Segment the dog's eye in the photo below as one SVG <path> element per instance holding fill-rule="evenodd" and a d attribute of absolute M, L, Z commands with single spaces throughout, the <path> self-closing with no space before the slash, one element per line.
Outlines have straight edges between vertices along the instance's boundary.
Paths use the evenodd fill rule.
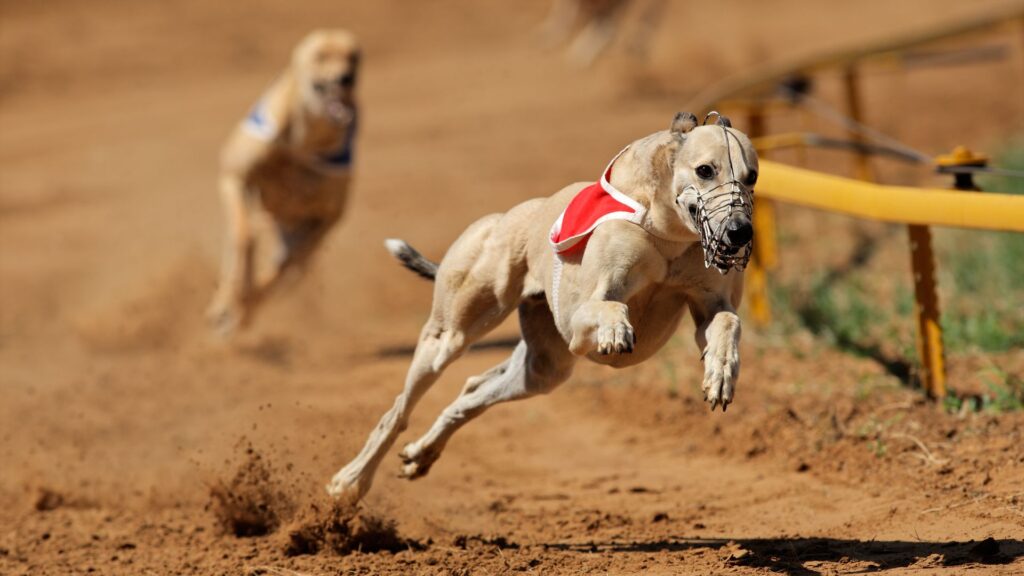
<path fill-rule="evenodd" d="M 705 164 L 697 167 L 695 171 L 698 177 L 705 180 L 708 180 L 713 178 L 715 174 L 714 168 L 712 166 Z"/>
<path fill-rule="evenodd" d="M 757 181 L 758 177 L 758 172 L 755 170 L 751 170 L 748 175 L 744 182 L 747 186 L 751 187 L 755 185 Z"/>

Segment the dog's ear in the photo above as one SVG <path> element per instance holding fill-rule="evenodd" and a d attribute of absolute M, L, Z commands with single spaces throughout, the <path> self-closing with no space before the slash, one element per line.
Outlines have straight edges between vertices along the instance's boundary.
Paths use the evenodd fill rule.
<path fill-rule="evenodd" d="M 680 136 L 689 132 L 697 126 L 698 122 L 696 117 L 694 114 L 686 112 L 678 112 L 672 120 L 670 127 L 670 131 L 674 134 Z"/>
<path fill-rule="evenodd" d="M 716 121 L 716 125 L 731 128 L 732 126 L 731 122 L 728 117 L 720 115 Z"/>

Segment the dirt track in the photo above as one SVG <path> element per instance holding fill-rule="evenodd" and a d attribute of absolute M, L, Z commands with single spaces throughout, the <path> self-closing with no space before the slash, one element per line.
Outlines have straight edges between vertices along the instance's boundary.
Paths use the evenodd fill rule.
<path fill-rule="evenodd" d="M 895 385 L 880 366 L 806 341 L 784 343 L 750 328 L 745 333 L 743 378 L 735 407 L 711 414 L 698 402 L 699 362 L 687 323 L 658 360 L 624 373 L 586 366 L 551 396 L 496 408 L 458 434 L 427 478 L 409 484 L 384 467 L 365 505 L 367 513 L 394 522 L 406 551 L 285 556 L 287 534 L 298 518 L 326 515 L 320 487 L 355 451 L 400 387 L 409 347 L 429 307 L 430 288 L 386 258 L 380 239 L 400 235 L 434 258 L 476 217 L 595 174 L 624 143 L 665 126 L 681 100 L 721 73 L 972 12 L 982 2 L 865 2 L 816 15 L 811 3 L 724 2 L 712 8 L 724 24 L 701 27 L 704 11 L 675 4 L 655 41 L 649 73 L 633 73 L 619 56 L 590 71 L 573 70 L 534 45 L 531 34 L 547 2 L 494 3 L 312 2 L 300 9 L 261 1 L 235 7 L 205 2 L 141 3 L 102 1 L 0 4 L 0 573 L 207 574 L 238 573 L 540 573 L 835 574 L 882 569 L 885 573 L 1024 574 L 1024 418 L 1021 414 L 948 416 Z M 252 329 L 230 347 L 209 342 L 200 318 L 215 278 L 222 218 L 214 190 L 217 149 L 226 132 L 285 62 L 289 47 L 309 28 L 327 23 L 350 27 L 365 40 L 367 57 L 361 95 L 366 116 L 359 142 L 355 202 L 307 277 L 263 312 Z M 900 125 L 900 137 L 934 153 L 961 142 L 983 149 L 1024 126 L 1014 89 L 972 91 L 1006 71 L 995 64 L 913 75 L 901 84 L 873 83 L 867 99 L 880 124 Z M 268 489 L 286 527 L 266 537 L 237 538 L 218 524 L 210 493 L 251 459 L 247 446 L 269 464 Z M 490 337 L 497 345 L 460 360 L 418 407 L 408 435 L 422 431 L 469 377 L 502 360 L 516 326 L 509 324 Z M 954 132 L 935 119 L 968 114 L 972 123 Z M 849 222 L 836 220 L 834 245 L 841 250 Z M 796 211 L 785 217 L 796 226 L 809 218 Z M 968 378 L 968 367 L 953 365 L 953 377 Z"/>

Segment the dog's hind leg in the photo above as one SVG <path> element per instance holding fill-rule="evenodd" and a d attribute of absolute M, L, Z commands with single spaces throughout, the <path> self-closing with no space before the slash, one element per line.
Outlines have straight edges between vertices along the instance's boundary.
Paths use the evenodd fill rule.
<path fill-rule="evenodd" d="M 416 349 L 413 360 L 408 372 L 403 390 L 395 400 L 393 405 L 382 417 L 370 434 L 360 453 L 334 476 L 327 489 L 332 496 L 345 498 L 353 504 L 361 499 L 370 488 L 375 473 L 383 456 L 394 443 L 400 433 L 406 428 L 408 418 L 419 399 L 439 377 L 446 366 L 465 350 L 467 344 L 464 334 L 442 329 L 431 322 L 424 329 Z"/>
<path fill-rule="evenodd" d="M 327 489 L 331 495 L 356 502 L 367 492 L 382 458 L 405 428 L 409 417 L 415 405 L 448 365 L 457 358 L 474 342 L 503 321 L 519 302 L 525 270 L 510 260 L 499 239 L 491 242 L 491 233 L 497 227 L 501 216 L 492 216 L 479 221 L 468 229 L 451 248 L 438 270 L 434 300 L 430 319 L 422 330 L 402 392 L 371 433 L 360 453 L 334 476 Z"/>
<path fill-rule="evenodd" d="M 336 218 L 325 218 L 287 225 L 280 223 L 275 223 L 278 240 L 278 247 L 274 258 L 273 267 L 268 276 L 262 279 L 252 291 L 245 303 L 250 314 L 274 292 L 281 288 L 288 277 L 300 276 L 335 223 Z"/>
<path fill-rule="evenodd" d="M 418 440 L 407 445 L 400 454 L 403 461 L 402 474 L 411 479 L 425 475 L 433 463 L 440 455 L 451 436 L 462 426 L 495 404 L 522 399 L 551 391 L 570 376 L 575 360 L 555 327 L 552 315 L 545 300 L 529 300 L 520 305 L 520 321 L 523 337 L 509 359 L 480 376 L 470 378 L 458 398 L 444 410 L 428 432 Z"/>
<path fill-rule="evenodd" d="M 608 48 L 614 39 L 621 24 L 621 16 L 628 2 L 624 0 L 608 0 L 601 2 L 594 2 L 590 10 L 590 20 L 569 47 L 567 51 L 567 57 L 571 64 L 582 67 L 588 67 Z"/>
<path fill-rule="evenodd" d="M 572 31 L 579 17 L 581 0 L 554 0 L 548 15 L 538 30 L 538 35 L 543 45 L 547 47 L 554 47 L 563 42 Z"/>

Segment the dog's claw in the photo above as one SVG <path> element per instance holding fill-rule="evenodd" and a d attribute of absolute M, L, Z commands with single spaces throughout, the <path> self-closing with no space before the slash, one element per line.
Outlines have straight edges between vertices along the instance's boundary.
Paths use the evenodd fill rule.
<path fill-rule="evenodd" d="M 628 325 L 623 324 L 616 327 L 615 332 L 615 341 L 614 348 L 616 353 L 632 353 L 635 340 L 635 336 L 632 332 Z"/>
<path fill-rule="evenodd" d="M 238 330 L 244 326 L 245 320 L 244 310 L 240 306 L 233 304 L 216 301 L 208 307 L 205 316 L 208 324 L 218 338 L 225 340 L 230 339 Z"/>
<path fill-rule="evenodd" d="M 633 353 L 636 337 L 631 326 L 625 322 L 618 322 L 602 327 L 598 332 L 597 339 L 598 343 L 596 349 L 597 353 L 601 355 L 620 354 Z"/>

